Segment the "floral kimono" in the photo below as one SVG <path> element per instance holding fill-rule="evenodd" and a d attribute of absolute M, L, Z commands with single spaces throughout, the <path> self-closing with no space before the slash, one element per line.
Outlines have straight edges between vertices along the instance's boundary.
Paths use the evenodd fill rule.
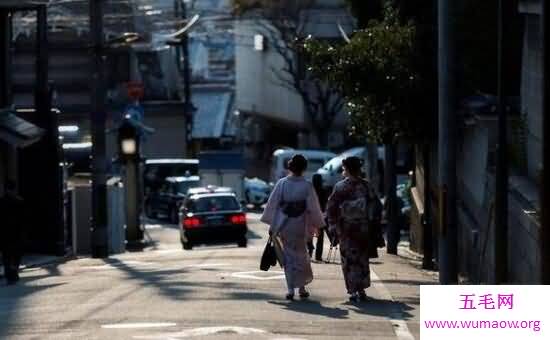
<path fill-rule="evenodd" d="M 261 221 L 269 225 L 272 236 L 280 238 L 283 245 L 284 269 L 288 288 L 302 288 L 313 280 L 310 258 L 307 251 L 307 241 L 312 238 L 319 228 L 324 226 L 323 217 L 315 191 L 311 183 L 307 181 L 302 177 L 294 176 L 288 176 L 279 180 L 273 189 L 262 216 Z M 283 212 L 282 203 L 287 202 L 297 202 L 305 200 L 305 210 L 299 217 L 289 217 Z"/>
<path fill-rule="evenodd" d="M 367 182 L 363 180 L 346 178 L 336 184 L 327 204 L 327 213 L 329 230 L 335 231 L 339 241 L 343 274 L 347 290 L 350 295 L 361 291 L 370 286 L 369 254 L 368 250 L 369 244 L 368 223 L 369 215 L 368 208 L 371 191 Z"/>

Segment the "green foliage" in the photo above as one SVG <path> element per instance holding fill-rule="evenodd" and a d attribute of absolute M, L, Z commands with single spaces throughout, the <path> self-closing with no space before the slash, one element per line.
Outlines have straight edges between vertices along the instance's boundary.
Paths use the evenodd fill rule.
<path fill-rule="evenodd" d="M 404 23 L 400 22 L 398 13 L 393 6 L 387 4 L 384 9 L 383 20 L 371 20 L 365 29 L 355 32 L 350 43 L 339 47 L 310 39 L 303 45 L 309 56 L 310 63 L 309 69 L 319 76 L 323 77 L 333 85 L 338 87 L 347 100 L 351 123 L 351 134 L 358 135 L 374 142 L 392 143 L 399 138 L 415 137 L 421 132 L 417 130 L 419 118 L 416 114 L 416 109 L 418 76 L 414 67 L 414 56 L 415 26 L 410 22 Z"/>

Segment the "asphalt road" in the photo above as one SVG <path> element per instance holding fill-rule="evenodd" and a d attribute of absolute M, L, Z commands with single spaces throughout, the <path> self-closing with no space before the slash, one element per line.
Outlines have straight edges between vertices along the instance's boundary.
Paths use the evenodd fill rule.
<path fill-rule="evenodd" d="M 235 245 L 197 247 L 187 252 L 181 248 L 177 226 L 150 224 L 147 230 L 154 242 L 146 251 L 116 255 L 104 260 L 83 258 L 41 268 L 28 269 L 22 272 L 22 281 L 16 286 L 0 286 L 0 339 L 7 339 L 232 339 L 269 339 L 273 340 L 308 339 L 356 339 L 403 340 L 418 339 L 418 283 L 427 279 L 412 268 L 409 274 L 399 266 L 408 266 L 406 262 L 374 262 L 374 286 L 368 290 L 369 302 L 354 305 L 347 301 L 339 264 L 314 263 L 315 279 L 310 286 L 311 298 L 307 301 L 288 302 L 284 299 L 285 289 L 283 274 L 280 268 L 264 272 L 259 271 L 259 259 L 265 243 L 267 227 L 258 221 L 258 214 L 249 214 L 249 247 L 240 249 Z M 409 279 L 397 280 L 399 272 Z"/>

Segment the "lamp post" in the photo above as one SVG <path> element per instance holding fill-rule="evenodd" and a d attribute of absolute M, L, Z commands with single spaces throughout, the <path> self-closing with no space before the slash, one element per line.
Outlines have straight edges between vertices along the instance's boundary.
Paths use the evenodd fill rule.
<path fill-rule="evenodd" d="M 106 126 L 106 114 L 105 103 L 106 95 L 104 79 L 105 45 L 103 30 L 103 6 L 104 0 L 91 0 L 89 4 L 90 22 L 90 31 L 92 55 L 91 104 L 92 159 L 92 256 L 98 258 L 108 257 L 109 244 L 107 228 L 108 220 L 107 175 L 106 138 L 105 134 Z M 127 44 L 139 39 L 137 33 L 124 33 L 124 34 L 108 41 L 107 45 L 113 47 L 119 45 Z"/>
<path fill-rule="evenodd" d="M 128 116 L 124 120 L 118 130 L 119 159 L 123 162 L 125 171 L 124 182 L 125 191 L 126 227 L 126 239 L 128 248 L 138 249 L 143 247 L 143 232 L 141 228 L 140 217 L 140 188 L 139 184 L 140 146 L 140 133 L 134 120 Z"/>

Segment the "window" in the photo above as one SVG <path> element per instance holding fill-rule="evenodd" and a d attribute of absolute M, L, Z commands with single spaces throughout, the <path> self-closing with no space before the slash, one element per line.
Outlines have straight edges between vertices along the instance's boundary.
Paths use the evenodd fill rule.
<path fill-rule="evenodd" d="M 212 197 L 205 197 L 195 200 L 193 212 L 205 212 L 218 211 L 239 210 L 240 206 L 236 199 L 231 196 L 216 196 Z"/>
<path fill-rule="evenodd" d="M 198 187 L 200 186 L 200 181 L 185 181 L 183 182 L 179 182 L 174 185 L 174 193 L 177 194 L 177 193 L 186 194 L 189 188 Z"/>

